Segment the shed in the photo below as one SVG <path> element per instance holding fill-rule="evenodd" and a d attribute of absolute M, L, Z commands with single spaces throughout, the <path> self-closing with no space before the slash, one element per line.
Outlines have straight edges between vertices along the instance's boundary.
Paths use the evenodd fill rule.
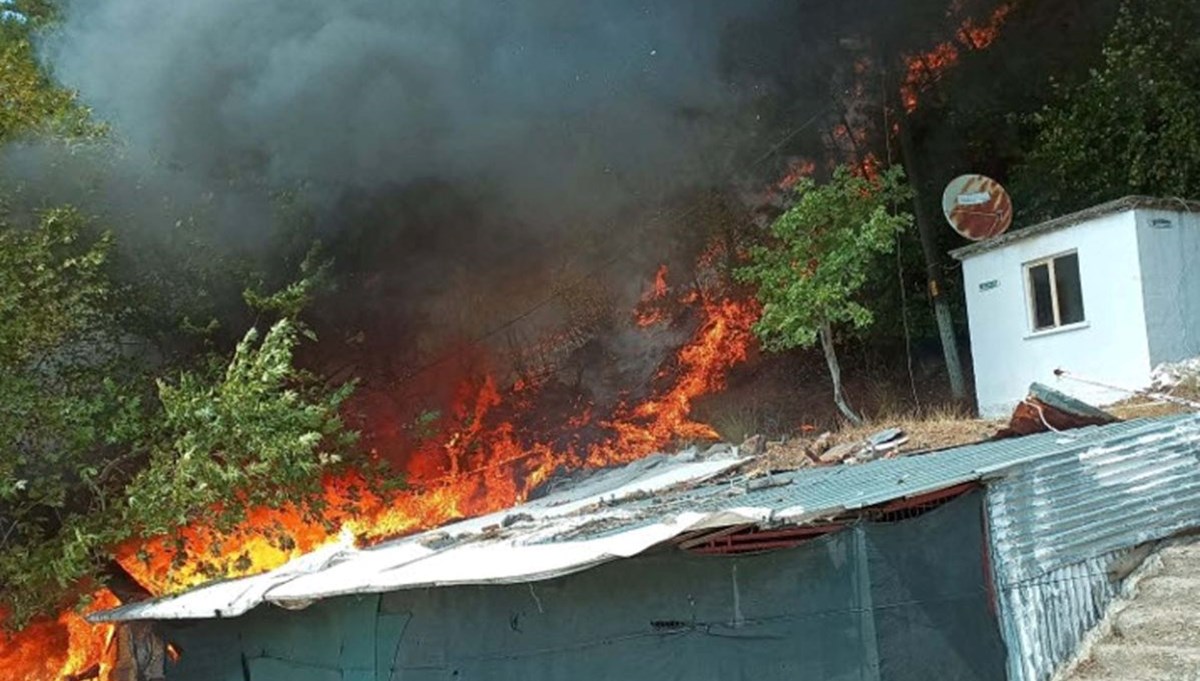
<path fill-rule="evenodd" d="M 284 681 L 482 679 L 890 680 L 935 678 L 1046 681 L 1072 654 L 1121 587 L 1114 568 L 1137 546 L 1200 525 L 1200 416 L 1187 415 L 1034 435 L 901 458 L 758 475 L 748 474 L 734 449 L 658 456 L 577 480 L 516 508 L 369 548 L 330 546 L 263 575 L 212 584 L 172 597 L 129 605 L 92 617 L 97 621 L 152 621 L 183 655 L 166 669 L 169 681 Z"/>
<path fill-rule="evenodd" d="M 979 413 L 987 418 L 1009 414 L 1032 382 L 1053 382 L 1058 368 L 1093 382 L 1060 381 L 1055 387 L 1092 404 L 1109 404 L 1149 385 L 1154 366 L 1200 355 L 1200 214 L 1200 203 L 1135 196 L 1120 199 L 952 251 L 962 265 Z"/>

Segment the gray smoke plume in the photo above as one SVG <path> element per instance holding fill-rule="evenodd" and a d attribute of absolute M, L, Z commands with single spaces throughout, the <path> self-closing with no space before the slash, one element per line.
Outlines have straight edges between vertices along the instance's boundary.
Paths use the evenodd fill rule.
<path fill-rule="evenodd" d="M 721 77 L 718 63 L 723 34 L 729 23 L 757 11 L 756 3 L 506 1 L 260 0 L 250 3 L 233 0 L 112 1 L 70 3 L 62 26 L 46 39 L 43 52 L 61 81 L 73 89 L 135 149 L 169 166 L 212 180 L 255 177 L 276 188 L 303 184 L 330 205 L 350 191 L 367 193 L 427 177 L 485 189 L 524 222 L 563 224 L 662 196 L 725 171 L 725 161 L 738 142 L 736 121 L 745 92 Z"/>
<path fill-rule="evenodd" d="M 756 127 L 753 102 L 765 96 L 762 78 L 737 76 L 730 36 L 750 45 L 757 41 L 736 26 L 762 22 L 782 4 L 765 0 L 717 2 L 618 0 L 577 4 L 560 0 L 169 0 L 75 0 L 66 5 L 61 22 L 41 42 L 41 53 L 56 77 L 112 127 L 122 152 L 108 166 L 29 147 L 9 153 L 8 166 L 65 199 L 83 183 L 89 196 L 145 237 L 178 212 L 200 211 L 225 240 L 268 246 L 276 192 L 299 189 L 342 270 L 338 301 L 322 310 L 323 338 L 365 330 L 361 361 L 388 364 L 358 373 L 379 376 L 435 361 L 455 339 L 488 337 L 492 353 L 522 355 L 508 362 L 525 366 L 543 361 L 510 351 L 585 325 L 591 334 L 611 295 L 625 316 L 666 250 L 646 222 L 683 233 L 690 225 L 655 219 L 681 191 L 724 184 L 746 153 L 760 154 L 771 140 Z M 678 335 L 657 338 L 648 360 L 644 342 L 612 352 L 637 357 L 638 374 L 650 372 Z M 600 273 L 594 265 L 630 250 L 648 255 Z M 547 295 L 582 279 L 591 289 L 572 289 L 546 306 Z"/>

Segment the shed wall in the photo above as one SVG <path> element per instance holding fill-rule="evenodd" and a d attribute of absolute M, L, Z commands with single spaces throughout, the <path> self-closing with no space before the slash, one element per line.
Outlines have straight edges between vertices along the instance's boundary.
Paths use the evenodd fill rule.
<path fill-rule="evenodd" d="M 1059 454 L 1029 461 L 988 485 L 989 538 L 1001 617 L 1001 629 L 1008 645 L 1010 681 L 1045 681 L 1073 654 L 1085 633 L 1096 624 L 1118 590 L 1122 571 L 1112 569 L 1115 562 L 1136 545 L 1200 526 L 1200 421 L 1191 418 L 1138 429 L 1098 445 L 1069 448 Z"/>
<path fill-rule="evenodd" d="M 1138 238 L 1138 251 L 1142 275 L 1145 315 L 1151 366 L 1200 356 L 1200 217 L 1197 213 L 1142 209 L 1135 212 Z"/>
<path fill-rule="evenodd" d="M 968 311 L 977 400 L 982 416 L 999 417 L 1009 414 L 1035 381 L 1045 383 L 1092 404 L 1104 404 L 1123 398 L 1125 394 L 1055 379 L 1054 369 L 1063 368 L 1092 379 L 1119 386 L 1140 387 L 1149 381 L 1150 355 L 1145 329 L 1137 235 L 1133 211 L 1124 211 L 1056 231 L 1048 232 L 967 257 L 963 262 L 964 286 Z M 1033 333 L 1023 264 L 1074 250 L 1078 252 L 1085 318 L 1081 325 Z"/>
<path fill-rule="evenodd" d="M 698 556 L 670 547 L 568 576 L 535 583 L 420 589 L 376 596 L 333 598 L 297 612 L 261 607 L 238 619 L 166 624 L 164 634 L 184 651 L 180 662 L 167 670 L 170 681 L 501 681 L 654 679 L 668 681 L 924 681 L 929 678 L 1002 681 L 1005 655 L 985 587 L 982 493 L 974 492 L 914 519 L 893 523 L 866 523 L 783 550 L 742 556 Z"/>

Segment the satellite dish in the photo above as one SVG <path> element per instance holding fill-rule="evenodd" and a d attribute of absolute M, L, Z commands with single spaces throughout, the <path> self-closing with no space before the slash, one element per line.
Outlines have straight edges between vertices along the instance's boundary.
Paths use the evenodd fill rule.
<path fill-rule="evenodd" d="M 1011 226 L 1013 209 L 1011 200 L 1004 188 L 995 180 L 979 174 L 968 174 L 957 177 L 948 184 L 944 191 L 942 204 L 946 219 L 959 234 L 970 240 L 979 241 L 1000 235 Z"/>

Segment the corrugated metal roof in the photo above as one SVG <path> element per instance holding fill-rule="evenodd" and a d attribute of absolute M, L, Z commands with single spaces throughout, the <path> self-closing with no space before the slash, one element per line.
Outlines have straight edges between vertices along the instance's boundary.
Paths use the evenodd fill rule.
<path fill-rule="evenodd" d="M 917 456 L 881 460 L 861 465 L 809 468 L 776 474 L 771 480 L 751 480 L 730 479 L 663 497 L 639 501 L 623 506 L 639 515 L 652 517 L 684 509 L 703 512 L 740 507 L 770 509 L 773 520 L 795 522 L 830 516 L 899 499 L 916 496 L 991 476 L 1027 461 L 1081 450 L 1143 434 L 1172 432 L 1179 424 L 1200 423 L 1197 416 L 1183 415 L 1150 421 L 1142 420 L 1083 428 L 1063 433 L 1050 432 L 1019 438 L 980 443 Z"/>
<path fill-rule="evenodd" d="M 1091 446 L 1032 461 L 989 489 L 992 539 L 997 549 L 998 560 L 1006 561 L 1005 573 L 1013 579 L 1026 579 L 1086 558 L 1164 536 L 1200 522 L 1200 427 L 1194 419 L 1165 422 L 1156 427 L 1133 429 Z"/>
<path fill-rule="evenodd" d="M 725 454 L 708 458 L 692 453 L 674 457 L 654 457 L 620 469 L 599 473 L 548 496 L 502 512 L 462 522 L 364 550 L 347 547 L 298 571 L 294 563 L 266 574 L 193 590 L 175 597 L 127 606 L 92 617 L 98 621 L 236 616 L 263 601 L 296 604 L 338 595 L 456 584 L 506 583 L 544 579 L 634 554 L 691 530 L 745 524 L 794 524 L 989 478 L 1027 462 L 1064 456 L 1102 456 L 1110 444 L 1148 438 L 1165 444 L 1178 439 L 1181 449 L 1195 448 L 1194 437 L 1200 430 L 1200 417 L 1188 415 L 1150 421 L 1137 421 L 979 444 L 927 454 L 847 466 L 803 469 L 755 479 L 729 472 L 742 462 Z"/>

